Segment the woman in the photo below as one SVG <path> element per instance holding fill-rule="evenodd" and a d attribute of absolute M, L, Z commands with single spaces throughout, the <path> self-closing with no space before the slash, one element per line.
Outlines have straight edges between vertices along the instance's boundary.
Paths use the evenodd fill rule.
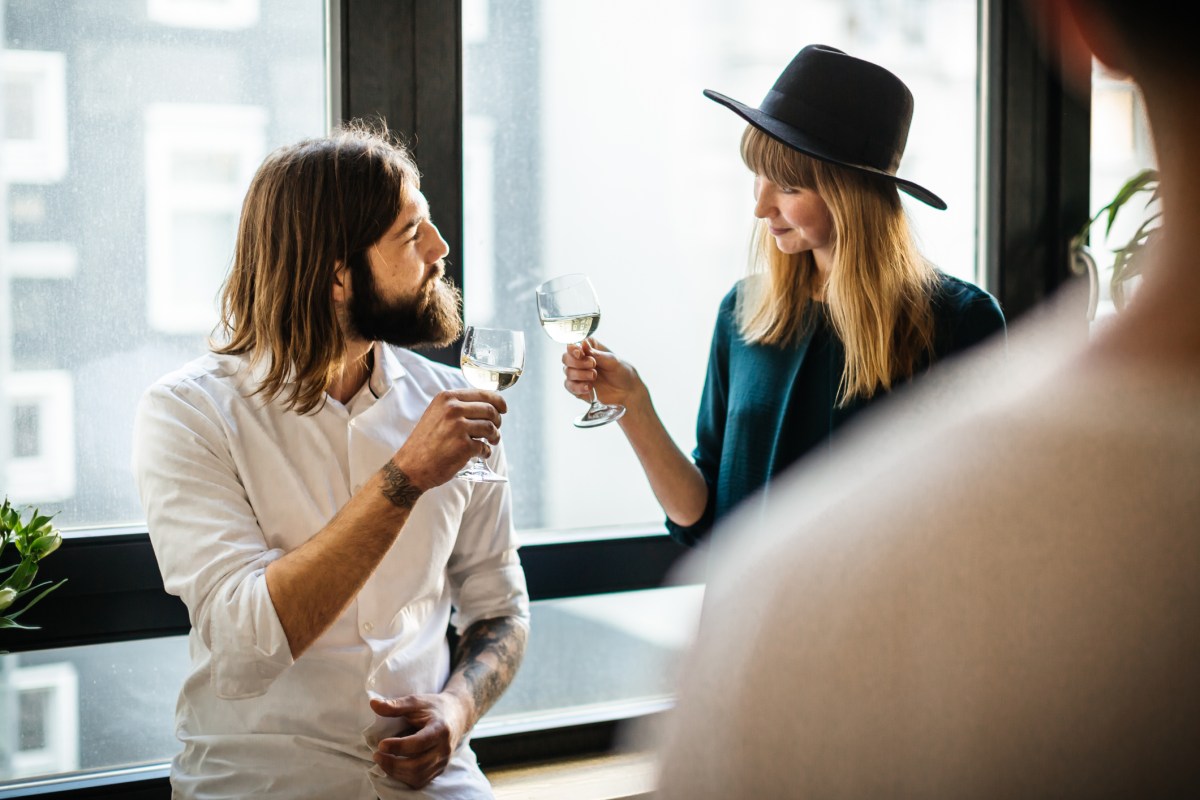
<path fill-rule="evenodd" d="M 593 385 L 602 401 L 628 407 L 620 425 L 639 458 L 675 538 L 686 544 L 696 544 L 717 520 L 805 454 L 829 442 L 834 431 L 865 407 L 927 369 L 934 362 L 1006 328 L 995 299 L 974 285 L 937 271 L 916 249 L 898 193 L 899 189 L 940 210 L 947 206 L 931 191 L 895 175 L 906 142 L 913 104 L 909 89 L 889 71 L 825 45 L 810 45 L 792 60 L 758 109 L 706 89 L 705 95 L 733 110 L 749 122 L 741 143 L 742 160 L 754 174 L 755 216 L 760 219 L 751 276 L 737 283 L 720 305 L 698 419 L 696 449 L 691 460 L 671 440 L 637 371 L 593 339 L 569 348 L 563 359 L 568 392 L 589 400 Z"/>

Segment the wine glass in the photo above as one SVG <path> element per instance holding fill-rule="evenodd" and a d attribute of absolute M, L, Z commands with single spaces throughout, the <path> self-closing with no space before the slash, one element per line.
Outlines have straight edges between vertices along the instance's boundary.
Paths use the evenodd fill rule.
<path fill-rule="evenodd" d="M 536 295 L 540 322 L 543 329 L 554 341 L 564 344 L 579 343 L 596 331 L 600 320 L 600 309 L 595 291 L 588 277 L 581 273 L 572 273 L 553 278 L 541 284 L 536 290 Z M 585 428 L 596 427 L 618 419 L 627 411 L 623 405 L 608 405 L 600 403 L 593 385 L 591 404 L 587 411 L 573 422 L 576 427 Z"/>
<path fill-rule="evenodd" d="M 515 384 L 523 371 L 525 348 L 523 331 L 468 326 L 465 331 L 460 360 L 461 370 L 467 381 L 477 388 L 500 391 L 509 388 Z M 457 474 L 459 478 L 474 482 L 506 482 L 506 478 L 492 470 L 480 455 L 476 455 L 468 463 L 464 469 Z"/>

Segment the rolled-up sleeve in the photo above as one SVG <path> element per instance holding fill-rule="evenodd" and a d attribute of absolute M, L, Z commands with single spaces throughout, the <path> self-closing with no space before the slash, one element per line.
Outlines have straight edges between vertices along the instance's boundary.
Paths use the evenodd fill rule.
<path fill-rule="evenodd" d="M 475 483 L 448 565 L 453 607 L 452 625 L 461 633 L 479 620 L 503 617 L 514 618 L 527 628 L 529 624 L 529 602 L 524 571 L 518 555 L 518 542 L 513 528 L 510 483 Z M 493 468 L 502 473 L 507 471 L 503 449 L 500 445 L 492 458 Z"/>
<path fill-rule="evenodd" d="M 284 554 L 268 547 L 241 483 L 228 444 L 228 433 L 204 392 L 191 384 L 156 384 L 143 395 L 136 416 L 133 443 L 133 471 L 165 589 L 184 600 L 195 635 L 209 652 L 214 692 L 224 700 L 254 697 L 265 693 L 275 679 L 293 663 L 290 648 L 268 591 L 265 576 L 266 566 Z"/>

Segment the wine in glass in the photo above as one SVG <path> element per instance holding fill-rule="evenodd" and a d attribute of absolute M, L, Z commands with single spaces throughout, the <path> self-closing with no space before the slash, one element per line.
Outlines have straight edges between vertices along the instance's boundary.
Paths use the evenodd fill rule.
<path fill-rule="evenodd" d="M 477 388 L 499 391 L 513 386 L 522 373 L 525 349 L 523 331 L 468 326 L 465 331 L 460 360 L 462 372 L 467 381 Z M 474 482 L 506 482 L 506 478 L 492 470 L 480 455 L 475 455 L 458 474 L 459 478 Z"/>
<path fill-rule="evenodd" d="M 535 289 L 540 322 L 543 329 L 554 341 L 564 344 L 575 344 L 581 342 L 595 332 L 600 322 L 600 308 L 594 288 L 586 275 L 579 273 L 573 273 L 550 279 Z M 587 411 L 574 421 L 575 426 L 583 428 L 595 427 L 618 419 L 626 412 L 623 405 L 609 405 L 600 403 L 593 385 L 592 401 Z"/>

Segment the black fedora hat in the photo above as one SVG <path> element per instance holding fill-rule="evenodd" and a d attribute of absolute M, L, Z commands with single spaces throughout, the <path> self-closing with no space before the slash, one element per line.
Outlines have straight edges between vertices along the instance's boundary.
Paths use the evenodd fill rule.
<path fill-rule="evenodd" d="M 731 109 L 760 131 L 790 147 L 818 159 L 884 177 L 910 195 L 938 209 L 946 209 L 945 201 L 916 183 L 895 176 L 906 144 L 914 104 L 911 92 L 897 76 L 882 67 L 829 46 L 816 44 L 804 47 L 788 65 L 757 109 L 706 88 L 703 95 Z"/>

